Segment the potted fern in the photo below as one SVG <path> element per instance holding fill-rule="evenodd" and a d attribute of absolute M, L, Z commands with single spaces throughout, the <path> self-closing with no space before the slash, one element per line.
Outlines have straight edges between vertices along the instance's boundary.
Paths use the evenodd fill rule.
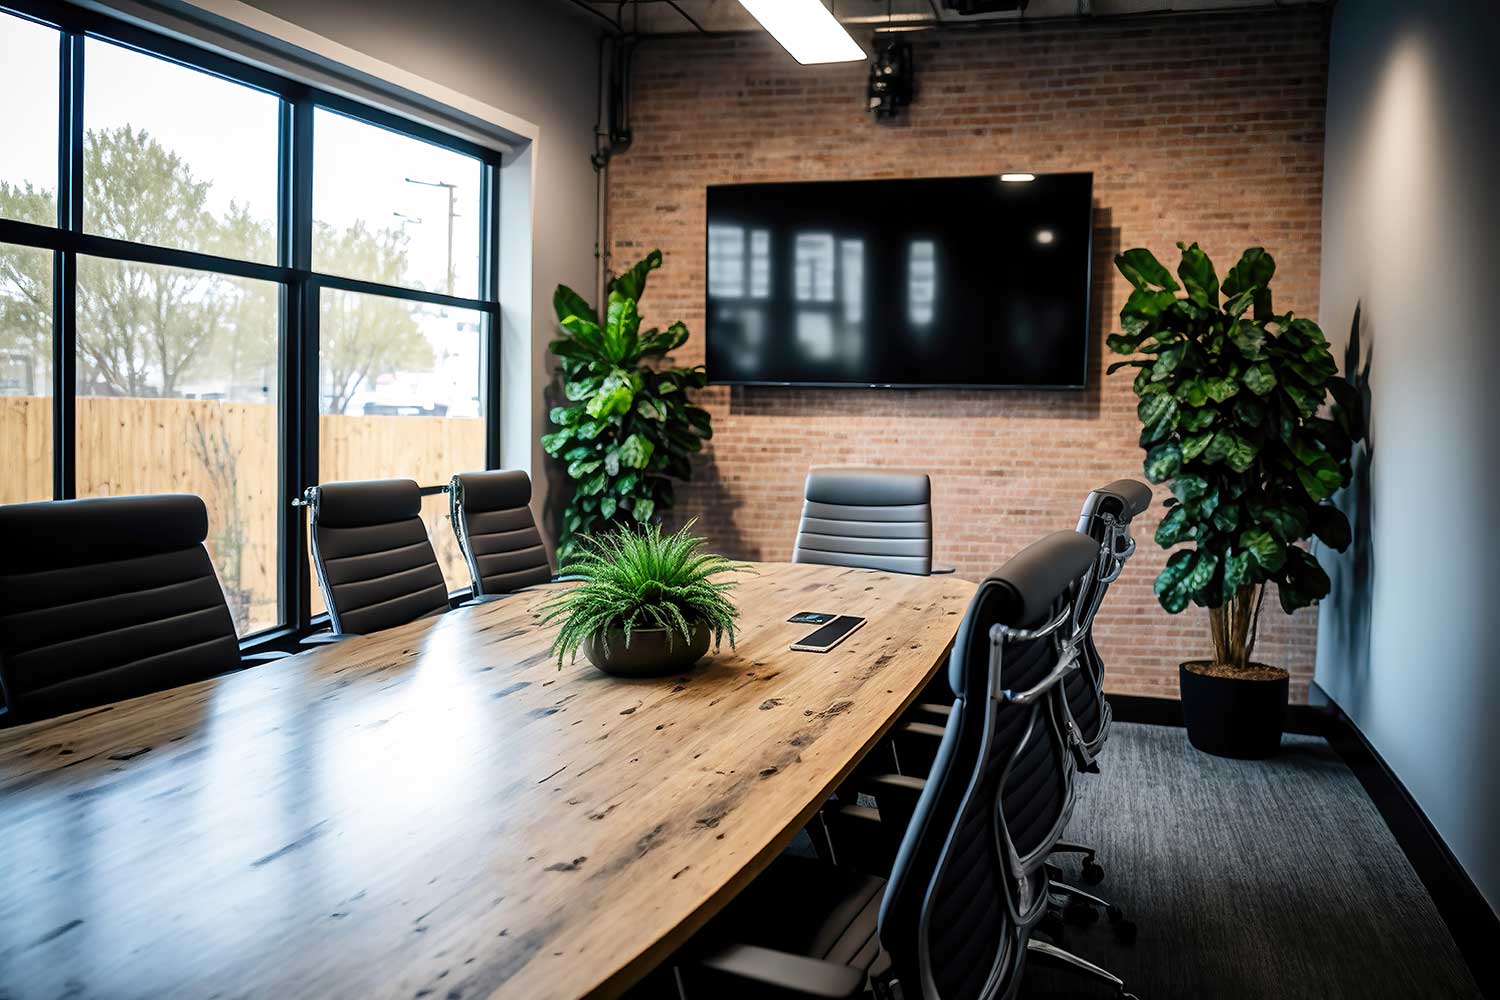
<path fill-rule="evenodd" d="M 1350 524 L 1330 500 L 1350 480 L 1352 443 L 1364 434 L 1351 385 L 1340 378 L 1326 338 L 1313 321 L 1273 312 L 1270 287 L 1275 262 L 1263 248 L 1248 249 L 1220 283 L 1212 263 L 1198 245 L 1182 243 L 1177 279 L 1146 249 L 1132 249 L 1116 258 L 1116 265 L 1134 288 L 1121 314 L 1123 331 L 1106 339 L 1112 352 L 1145 356 L 1111 365 L 1108 372 L 1134 367 L 1145 475 L 1153 483 L 1170 483 L 1169 509 L 1154 535 L 1159 546 L 1176 549 L 1154 583 L 1159 603 L 1174 615 L 1192 604 L 1208 609 L 1213 658 L 1180 664 L 1179 675 L 1184 718 L 1192 745 L 1215 755 L 1246 758 L 1267 757 L 1278 749 L 1288 698 L 1288 674 L 1283 668 L 1252 660 L 1265 588 L 1273 583 L 1286 613 L 1312 604 L 1329 593 L 1330 580 L 1306 544 L 1313 538 L 1341 552 L 1350 543 Z M 1336 405 L 1323 415 L 1330 395 Z"/>
<path fill-rule="evenodd" d="M 677 673 L 685 670 L 726 637 L 733 648 L 739 611 L 727 596 L 737 582 L 718 577 L 745 569 L 727 558 L 702 551 L 704 539 L 690 535 L 693 520 L 681 529 L 666 536 L 654 522 L 637 531 L 623 527 L 597 538 L 582 539 L 572 560 L 563 566 L 562 574 L 582 580 L 578 585 L 552 596 L 542 607 L 542 624 L 563 621 L 550 650 L 558 656 L 559 665 L 582 649 L 588 661 L 607 674 L 635 677 Z"/>

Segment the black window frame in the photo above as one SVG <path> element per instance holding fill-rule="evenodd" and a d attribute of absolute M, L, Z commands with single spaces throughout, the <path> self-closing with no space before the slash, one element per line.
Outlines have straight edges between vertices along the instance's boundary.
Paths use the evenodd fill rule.
<path fill-rule="evenodd" d="M 324 287 L 480 312 L 483 316 L 481 389 L 485 437 L 485 468 L 500 468 L 500 418 L 499 193 L 501 153 L 391 112 L 343 97 L 100 13 L 46 0 L 3 0 L 0 13 L 40 23 L 60 32 L 57 209 L 56 227 L 0 218 L 0 242 L 49 250 L 53 256 L 53 499 L 76 498 L 76 310 L 79 255 L 185 268 L 277 283 L 281 290 L 279 345 L 279 502 L 282 513 L 278 540 L 278 625 L 241 638 L 244 649 L 277 645 L 322 626 L 327 615 L 310 615 L 313 575 L 307 557 L 307 519 L 293 501 L 318 482 L 319 297 Z M 281 101 L 278 141 L 277 263 L 266 264 L 88 234 L 83 229 L 85 39 L 89 36 L 274 95 Z M 314 110 L 320 107 L 401 135 L 475 157 L 481 164 L 478 298 L 468 298 L 318 272 L 312 269 Z M 444 492 L 446 484 L 423 484 L 423 496 Z"/>

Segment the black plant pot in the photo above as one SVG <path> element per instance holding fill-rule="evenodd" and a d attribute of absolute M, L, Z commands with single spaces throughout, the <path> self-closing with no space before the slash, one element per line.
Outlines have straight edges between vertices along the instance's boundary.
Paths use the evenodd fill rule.
<path fill-rule="evenodd" d="M 1261 671 L 1280 675 L 1263 679 L 1217 676 L 1198 672 L 1189 668 L 1208 665 L 1203 660 L 1179 666 L 1181 702 L 1185 726 L 1191 744 L 1200 751 L 1218 756 L 1239 759 L 1264 759 L 1275 755 L 1279 750 L 1289 697 L 1289 678 L 1285 672 L 1254 664 Z"/>
<path fill-rule="evenodd" d="M 659 628 L 635 629 L 627 646 L 622 630 L 611 629 L 602 643 L 598 634 L 591 636 L 583 642 L 583 652 L 592 664 L 605 673 L 623 677 L 652 677 L 681 673 L 698 661 L 707 651 L 713 632 L 705 625 L 698 623 L 693 625 L 691 640 L 685 640 L 681 635 L 669 636 L 667 630 Z"/>

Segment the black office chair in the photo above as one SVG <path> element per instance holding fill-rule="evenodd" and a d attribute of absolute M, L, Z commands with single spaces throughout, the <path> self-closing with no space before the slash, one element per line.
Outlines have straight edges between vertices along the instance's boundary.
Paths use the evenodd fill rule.
<path fill-rule="evenodd" d="M 554 581 L 547 549 L 530 508 L 532 485 L 528 474 L 520 469 L 460 473 L 453 476 L 448 487 L 452 524 L 471 575 L 473 600 L 491 599 L 522 588 Z"/>
<path fill-rule="evenodd" d="M 204 679 L 285 654 L 254 654 L 242 657 L 230 611 L 203 542 L 209 527 L 204 501 L 193 495 L 150 495 L 29 503 L 0 507 L 0 717 L 8 723 L 45 717 Z"/>
<path fill-rule="evenodd" d="M 391 479 L 327 483 L 306 490 L 303 501 L 309 507 L 312 559 L 335 636 L 374 633 L 449 610 L 448 590 L 421 516 L 421 492 L 413 480 Z"/>
<path fill-rule="evenodd" d="M 1135 480 L 1118 480 L 1091 492 L 1084 503 L 1077 531 L 1094 539 L 1100 547 L 1096 563 L 1078 585 L 1074 600 L 1074 629 L 1080 636 L 1081 667 L 1064 681 L 1059 707 L 1059 723 L 1081 771 L 1097 773 L 1097 760 L 1107 739 L 1113 714 L 1104 693 L 1104 664 L 1095 644 L 1091 627 L 1110 584 L 1117 580 L 1136 547 L 1129 530 L 1131 521 L 1149 508 L 1152 497 L 1149 487 Z M 1097 863 L 1095 849 L 1085 845 L 1062 841 L 1053 851 L 1081 855 L 1083 880 L 1089 884 L 1098 884 L 1105 877 L 1103 867 Z"/>
<path fill-rule="evenodd" d="M 1126 997 L 1121 981 L 1104 970 L 1032 935 L 1050 899 L 1045 859 L 1069 816 L 1073 760 L 1044 708 L 1062 679 L 1077 668 L 1078 645 L 1069 627 L 1073 586 L 1095 561 L 1097 545 L 1075 532 L 1057 532 L 1028 547 L 981 584 L 958 631 L 948 671 L 954 702 L 931 773 L 921 784 L 897 781 L 880 801 L 885 824 L 905 830 L 889 880 L 792 856 L 779 859 L 681 957 L 678 969 L 687 997 L 903 997 L 907 1000 L 1003 1000 L 1014 995 L 1028 955 L 1059 961 L 1102 979 Z"/>
<path fill-rule="evenodd" d="M 809 470 L 805 485 L 805 497 L 792 557 L 793 563 L 815 563 L 922 575 L 953 570 L 932 569 L 932 524 L 930 479 L 926 474 L 867 469 L 829 467 Z"/>

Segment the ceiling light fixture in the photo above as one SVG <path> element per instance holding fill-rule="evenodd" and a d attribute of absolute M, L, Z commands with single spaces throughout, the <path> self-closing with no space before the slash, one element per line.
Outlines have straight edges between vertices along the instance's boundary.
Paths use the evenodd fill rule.
<path fill-rule="evenodd" d="M 1003 173 L 999 176 L 1002 182 L 1016 183 L 1021 182 L 1030 182 L 1035 180 L 1035 175 L 1030 173 Z"/>
<path fill-rule="evenodd" d="M 820 0 L 738 0 L 741 4 L 780 45 L 802 65 L 865 60 L 867 54 Z"/>

